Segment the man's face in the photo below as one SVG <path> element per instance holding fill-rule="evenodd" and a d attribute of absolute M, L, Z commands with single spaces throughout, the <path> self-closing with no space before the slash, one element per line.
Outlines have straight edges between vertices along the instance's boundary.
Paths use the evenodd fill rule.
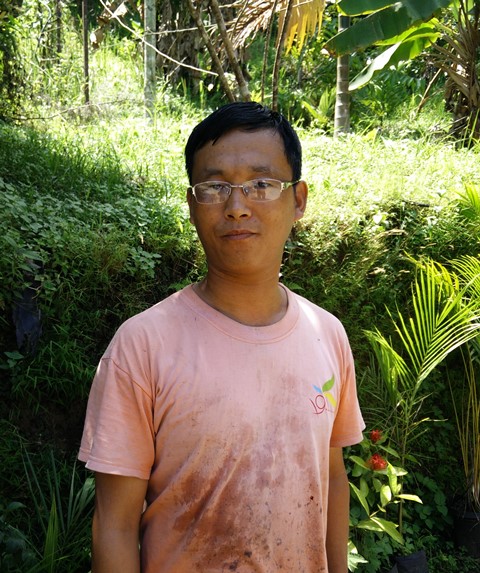
<path fill-rule="evenodd" d="M 278 199 L 266 202 L 255 202 L 248 199 L 240 188 L 233 188 L 227 202 L 219 204 L 198 204 L 192 194 L 188 194 L 191 222 L 195 225 L 206 254 L 209 271 L 240 278 L 260 276 L 267 278 L 272 272 L 277 278 L 285 243 L 294 222 L 302 217 L 306 205 L 307 187 L 303 181 L 296 185 L 296 193 L 291 186 L 284 190 Z M 253 179 L 268 178 L 284 181 L 292 181 L 292 170 L 286 158 L 282 138 L 272 130 L 246 131 L 235 129 L 222 136 L 213 144 L 209 142 L 195 153 L 192 174 L 192 185 L 207 181 L 223 181 L 235 184 L 240 184 Z"/>

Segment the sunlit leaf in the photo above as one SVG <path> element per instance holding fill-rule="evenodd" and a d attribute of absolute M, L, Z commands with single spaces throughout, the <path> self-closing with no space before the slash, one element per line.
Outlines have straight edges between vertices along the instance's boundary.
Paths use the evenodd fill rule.
<path fill-rule="evenodd" d="M 384 2 L 385 8 L 374 11 L 364 18 L 358 19 L 352 26 L 336 35 L 325 44 L 325 48 L 334 56 L 356 52 L 390 38 L 400 35 L 411 28 L 417 26 L 434 17 L 437 11 L 448 6 L 451 0 L 402 0 L 398 2 Z M 361 4 L 365 9 L 364 13 L 368 12 L 367 8 L 372 5 L 368 0 L 345 0 L 339 3 L 339 8 L 350 15 L 359 15 Z"/>
<path fill-rule="evenodd" d="M 422 500 L 417 496 L 412 494 L 400 494 L 396 497 L 403 499 L 416 502 L 422 504 L 423 504 Z"/>
<path fill-rule="evenodd" d="M 397 530 L 397 526 L 393 523 L 387 520 L 373 516 L 368 519 L 369 520 L 364 520 L 358 523 L 357 526 L 358 528 L 365 529 L 378 532 L 383 532 L 387 533 L 390 537 L 399 543 L 403 545 L 404 542 L 403 537 L 399 531 Z"/>
<path fill-rule="evenodd" d="M 396 524 L 384 519 L 372 516 L 371 519 L 373 521 L 379 526 L 381 530 L 385 531 L 390 537 L 399 543 L 403 545 L 404 541 L 403 537 L 397 529 Z"/>
<path fill-rule="evenodd" d="M 402 40 L 395 43 L 381 53 L 350 82 L 349 90 L 353 91 L 360 88 L 369 82 L 376 73 L 388 67 L 397 65 L 401 62 L 413 59 L 419 55 L 437 40 L 440 34 L 435 28 L 429 25 L 425 25 L 400 36 Z M 391 39 L 384 42 L 386 44 L 392 44 Z"/>
<path fill-rule="evenodd" d="M 392 499 L 392 492 L 389 486 L 385 484 L 384 484 L 380 490 L 380 498 L 382 507 L 385 507 Z"/>
<path fill-rule="evenodd" d="M 370 508 L 367 500 L 366 497 L 353 483 L 349 482 L 350 487 L 356 496 L 362 506 L 368 515 L 369 515 L 370 511 Z"/>

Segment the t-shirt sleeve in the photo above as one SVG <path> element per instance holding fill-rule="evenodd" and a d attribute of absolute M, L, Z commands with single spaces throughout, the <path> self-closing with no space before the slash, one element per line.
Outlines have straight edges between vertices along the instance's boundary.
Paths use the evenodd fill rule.
<path fill-rule="evenodd" d="M 143 353 L 134 350 L 135 346 L 123 333 L 115 337 L 100 362 L 91 389 L 87 408 L 86 419 L 78 458 L 85 463 L 92 471 L 149 479 L 154 459 L 154 430 L 152 397 L 145 366 L 140 364 L 138 355 Z"/>
<path fill-rule="evenodd" d="M 340 397 L 331 436 L 330 447 L 344 447 L 356 444 L 362 441 L 363 437 L 362 433 L 365 427 L 358 400 L 355 375 L 354 361 L 348 340 L 346 334 L 342 332 L 339 342 L 342 349 L 342 380 Z"/>

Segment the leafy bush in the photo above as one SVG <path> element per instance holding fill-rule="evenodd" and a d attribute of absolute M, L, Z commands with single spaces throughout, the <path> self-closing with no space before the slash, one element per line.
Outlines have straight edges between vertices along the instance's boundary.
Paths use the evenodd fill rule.
<path fill-rule="evenodd" d="M 29 129 L 19 129 L 3 126 L 0 131 L 0 221 L 6 232 L 0 236 L 0 270 L 3 279 L 0 291 L 0 315 L 4 326 L 0 340 L 0 365 L 8 381 L 6 406 L 14 400 L 44 412 L 45 428 L 69 443 L 75 443 L 82 423 L 86 397 L 97 361 L 115 330 L 123 320 L 165 297 L 185 278 L 195 257 L 186 211 L 174 196 L 166 196 L 162 187 L 143 186 L 133 181 L 109 146 L 103 154 L 94 148 L 93 153 L 67 138 L 53 138 Z M 68 421 L 62 414 L 66 409 L 69 413 Z M 179 184 L 174 180 L 171 186 L 175 190 Z"/>

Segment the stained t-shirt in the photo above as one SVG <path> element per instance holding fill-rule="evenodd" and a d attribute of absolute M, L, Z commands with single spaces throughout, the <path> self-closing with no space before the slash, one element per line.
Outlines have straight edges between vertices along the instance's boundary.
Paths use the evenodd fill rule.
<path fill-rule="evenodd" d="M 364 426 L 357 400 L 352 356 L 344 329 L 335 317 L 287 289 L 288 311 L 278 323 L 257 328 L 238 323 L 205 304 L 189 286 L 121 325 L 101 360 L 90 395 L 79 458 L 93 471 L 143 478 L 149 481 L 141 528 L 142 573 L 210 573 L 228 571 L 240 573 L 317 573 L 327 571 L 325 544 L 327 512 L 329 448 L 347 446 L 361 441 Z"/>

